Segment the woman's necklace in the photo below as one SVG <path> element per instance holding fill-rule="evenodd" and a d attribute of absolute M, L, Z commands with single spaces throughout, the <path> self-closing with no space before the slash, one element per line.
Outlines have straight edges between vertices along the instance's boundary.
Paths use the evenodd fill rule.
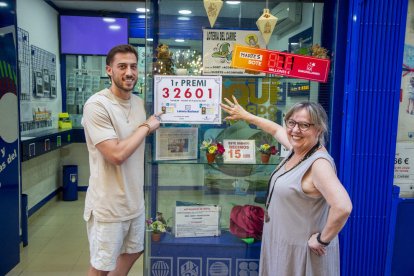
<path fill-rule="evenodd" d="M 270 221 L 270 218 L 268 212 L 268 208 L 270 204 L 272 197 L 274 189 L 275 188 L 277 179 L 291 171 L 297 167 L 303 162 L 307 159 L 321 147 L 319 142 L 313 146 L 304 156 L 302 159 L 291 168 L 287 170 L 281 174 L 275 179 L 274 184 L 271 191 L 269 196 L 269 192 L 272 176 L 276 173 L 291 159 L 294 154 L 293 150 L 290 155 L 285 159 L 282 162 L 277 168 L 271 175 L 268 184 L 268 190 L 267 194 L 268 196 L 266 200 L 265 208 L 265 212 L 264 219 L 266 223 Z"/>
<path fill-rule="evenodd" d="M 129 123 L 129 116 L 131 112 L 132 107 L 131 100 L 131 96 L 129 99 L 129 106 L 128 113 L 126 113 L 125 114 L 124 109 L 121 103 L 117 100 L 115 95 L 114 94 L 111 89 L 109 89 L 112 96 L 115 101 L 117 102 L 121 109 L 121 111 L 125 117 L 126 118 L 126 122 Z"/>

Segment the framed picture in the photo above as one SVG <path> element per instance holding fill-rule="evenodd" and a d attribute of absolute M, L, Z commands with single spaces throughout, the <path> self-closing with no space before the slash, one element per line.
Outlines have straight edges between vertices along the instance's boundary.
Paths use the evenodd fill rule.
<path fill-rule="evenodd" d="M 198 147 L 198 129 L 196 128 L 176 127 L 178 128 L 161 128 L 156 131 L 156 141 L 155 160 L 180 160 L 197 159 Z"/>

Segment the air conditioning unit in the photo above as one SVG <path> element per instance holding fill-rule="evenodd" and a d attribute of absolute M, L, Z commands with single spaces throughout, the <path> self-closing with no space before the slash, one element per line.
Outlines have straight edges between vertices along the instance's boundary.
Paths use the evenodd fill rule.
<path fill-rule="evenodd" d="M 277 35 L 281 35 L 290 30 L 294 27 L 299 25 L 302 20 L 302 3 L 298 2 L 281 2 L 276 7 L 271 10 L 271 14 L 278 18 L 278 20 L 273 33 Z"/>

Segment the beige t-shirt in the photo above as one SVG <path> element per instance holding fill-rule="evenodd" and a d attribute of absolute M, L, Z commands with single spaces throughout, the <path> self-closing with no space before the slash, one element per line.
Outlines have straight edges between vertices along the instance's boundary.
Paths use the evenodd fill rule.
<path fill-rule="evenodd" d="M 135 131 L 138 126 L 146 120 L 143 100 L 134 95 L 131 95 L 130 101 L 121 99 L 114 96 L 107 88 L 90 97 L 84 106 L 82 124 L 84 128 L 89 155 L 90 172 L 89 185 L 86 196 L 84 214 L 84 219 L 88 221 L 92 212 L 94 216 L 98 221 L 107 222 L 116 222 L 129 220 L 138 216 L 143 213 L 145 209 L 144 202 L 144 154 L 145 142 L 143 142 L 131 156 L 121 165 L 115 165 L 107 161 L 101 153 L 95 146 L 99 143 L 109 139 L 115 139 L 122 140 L 128 137 Z M 129 119 L 129 124 L 127 121 L 127 116 Z"/>

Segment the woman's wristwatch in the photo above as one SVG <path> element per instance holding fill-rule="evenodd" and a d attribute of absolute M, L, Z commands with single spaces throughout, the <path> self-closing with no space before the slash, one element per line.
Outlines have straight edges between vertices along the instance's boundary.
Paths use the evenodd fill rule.
<path fill-rule="evenodd" d="M 318 243 L 319 243 L 324 246 L 327 246 L 331 243 L 329 242 L 325 242 L 321 240 L 321 233 L 318 233 L 317 238 Z"/>

